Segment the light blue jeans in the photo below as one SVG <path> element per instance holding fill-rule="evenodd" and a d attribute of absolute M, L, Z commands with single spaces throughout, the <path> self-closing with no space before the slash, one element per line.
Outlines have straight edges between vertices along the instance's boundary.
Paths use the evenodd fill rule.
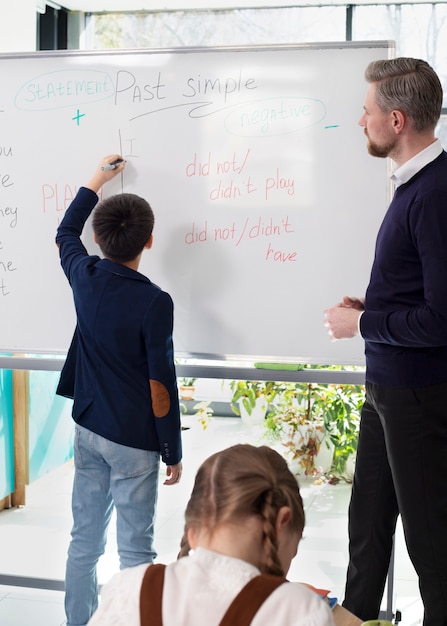
<path fill-rule="evenodd" d="M 68 626 L 85 626 L 98 605 L 98 586 L 96 570 L 97 561 L 104 552 L 107 538 L 107 531 L 114 505 L 116 509 L 117 543 L 121 569 L 153 561 L 156 556 L 153 546 L 153 530 L 158 488 L 158 481 L 160 458 L 158 452 L 141 450 L 112 442 L 76 424 L 75 431 L 74 454 L 75 472 L 72 499 L 73 524 L 66 568 L 65 589 L 65 608 Z"/>

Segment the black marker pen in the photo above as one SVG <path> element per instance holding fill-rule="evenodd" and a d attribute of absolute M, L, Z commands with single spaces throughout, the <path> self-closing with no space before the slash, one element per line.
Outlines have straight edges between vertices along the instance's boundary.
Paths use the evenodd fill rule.
<path fill-rule="evenodd" d="M 122 162 L 126 162 L 122 159 L 118 159 L 108 164 L 101 166 L 101 170 L 105 171 L 106 170 L 113 170 L 117 168 Z"/>

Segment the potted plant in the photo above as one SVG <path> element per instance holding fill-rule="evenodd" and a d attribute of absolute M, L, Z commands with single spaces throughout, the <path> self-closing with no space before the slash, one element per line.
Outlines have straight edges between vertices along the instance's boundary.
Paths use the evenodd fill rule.
<path fill-rule="evenodd" d="M 231 407 L 235 414 L 240 416 L 247 423 L 251 424 L 263 422 L 269 408 L 270 404 L 278 393 L 278 383 L 271 381 L 237 380 L 230 381 L 230 387 L 233 393 L 231 400 Z"/>
<path fill-rule="evenodd" d="M 315 392 L 316 385 L 309 383 L 285 383 L 279 400 L 268 414 L 265 424 L 269 438 L 274 441 L 279 441 L 283 447 L 285 456 L 295 473 L 310 476 L 329 471 L 332 465 L 333 445 L 327 435 L 323 411 L 318 401 L 318 396 Z M 325 458 L 321 459 L 324 452 Z"/>
<path fill-rule="evenodd" d="M 179 395 L 182 400 L 194 400 L 196 378 L 189 378 L 183 377 L 178 379 L 179 389 Z"/>
<path fill-rule="evenodd" d="M 272 407 L 265 422 L 267 433 L 270 440 L 281 442 L 286 457 L 296 471 L 307 475 L 326 475 L 331 473 L 331 480 L 335 481 L 341 477 L 348 479 L 352 477 L 347 469 L 348 461 L 355 456 L 361 407 L 363 400 L 363 387 L 356 385 L 344 385 L 305 383 L 284 383 L 279 399 Z"/>

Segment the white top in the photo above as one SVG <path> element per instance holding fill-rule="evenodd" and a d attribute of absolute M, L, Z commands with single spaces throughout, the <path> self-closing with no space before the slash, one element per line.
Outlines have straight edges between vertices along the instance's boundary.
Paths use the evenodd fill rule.
<path fill-rule="evenodd" d="M 199 547 L 190 556 L 182 558 L 166 567 L 162 606 L 163 622 L 166 626 L 217 626 L 234 598 L 249 581 L 260 573 L 256 567 L 244 561 L 216 553 Z M 268 597 L 252 621 L 253 626 L 334 626 L 331 610 L 325 601 L 302 584 L 289 582 L 280 586 Z M 88 626 L 140 626 L 139 601 L 140 590 L 143 577 L 148 565 L 145 564 L 124 570 L 114 576 L 102 589 L 100 606 L 88 623 Z"/>

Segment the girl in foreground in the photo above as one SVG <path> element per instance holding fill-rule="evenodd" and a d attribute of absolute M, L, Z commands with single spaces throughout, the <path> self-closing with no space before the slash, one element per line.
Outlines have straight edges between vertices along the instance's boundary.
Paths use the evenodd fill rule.
<path fill-rule="evenodd" d="M 284 578 L 297 551 L 304 527 L 304 509 L 297 481 L 280 455 L 267 446 L 237 445 L 213 454 L 199 468 L 185 514 L 185 529 L 178 560 L 164 568 L 159 565 L 142 565 L 124 570 L 113 577 L 103 590 L 100 606 L 89 622 L 89 626 L 151 626 L 155 624 L 169 626 L 218 626 L 225 623 L 235 626 L 244 624 L 254 626 L 333 626 L 334 622 L 330 608 L 319 596 L 301 583 L 287 582 Z M 235 615 L 229 615 L 222 621 L 228 610 L 235 610 Z M 157 602 L 163 620 L 157 619 Z M 242 608 L 252 613 L 242 618 Z M 263 591 L 267 599 L 258 607 L 261 602 Z M 244 593 L 235 600 L 245 586 Z"/>

